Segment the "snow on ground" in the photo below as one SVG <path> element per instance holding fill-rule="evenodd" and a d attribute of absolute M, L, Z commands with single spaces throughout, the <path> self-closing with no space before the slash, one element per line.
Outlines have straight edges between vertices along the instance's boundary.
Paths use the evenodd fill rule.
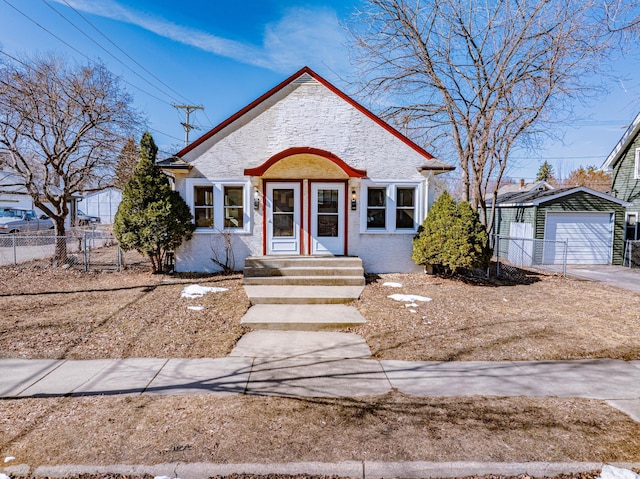
<path fill-rule="evenodd" d="M 390 287 L 395 288 L 399 288 L 403 287 L 403 284 L 395 282 L 384 282 L 382 286 Z"/>
<path fill-rule="evenodd" d="M 433 299 L 422 296 L 416 295 L 394 294 L 387 297 L 397 301 L 411 303 L 418 301 L 425 302 L 429 302 Z"/>
<path fill-rule="evenodd" d="M 186 298 L 199 298 L 203 296 L 208 293 L 216 292 L 220 292 L 227 291 L 229 288 L 211 287 L 206 287 L 198 285 L 189 285 L 182 290 L 181 297 Z"/>
<path fill-rule="evenodd" d="M 203 311 L 204 309 L 204 307 L 202 306 L 188 306 L 187 310 L 198 311 Z"/>

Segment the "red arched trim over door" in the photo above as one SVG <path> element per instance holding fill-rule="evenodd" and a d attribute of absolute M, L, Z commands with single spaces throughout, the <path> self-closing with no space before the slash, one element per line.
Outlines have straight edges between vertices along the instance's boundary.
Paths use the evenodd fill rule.
<path fill-rule="evenodd" d="M 362 178 L 366 177 L 366 171 L 354 168 L 350 166 L 333 153 L 321 149 L 306 147 L 294 147 L 283 151 L 274 155 L 261 165 L 259 167 L 244 169 L 244 176 L 262 177 L 268 169 L 281 160 L 294 155 L 305 154 L 315 155 L 326 159 L 332 162 L 338 166 L 351 178 Z"/>

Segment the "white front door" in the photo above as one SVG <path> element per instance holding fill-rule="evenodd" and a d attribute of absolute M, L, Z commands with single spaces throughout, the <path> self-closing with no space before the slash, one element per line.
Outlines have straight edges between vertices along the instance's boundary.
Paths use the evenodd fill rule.
<path fill-rule="evenodd" d="M 268 255 L 287 254 L 301 254 L 301 238 L 300 184 L 292 182 L 269 182 L 266 188 L 266 216 L 267 220 L 266 235 L 266 251 Z"/>
<path fill-rule="evenodd" d="M 311 254 L 321 254 L 344 255 L 345 229 L 345 185 L 341 183 L 319 183 L 313 182 L 311 188 L 311 216 L 310 220 L 311 228 Z"/>

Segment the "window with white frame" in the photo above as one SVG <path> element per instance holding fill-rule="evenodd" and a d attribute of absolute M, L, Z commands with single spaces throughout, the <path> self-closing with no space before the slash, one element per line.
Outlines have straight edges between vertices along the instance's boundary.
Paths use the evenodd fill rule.
<path fill-rule="evenodd" d="M 363 229 L 369 232 L 415 232 L 418 222 L 418 185 L 414 183 L 402 184 L 395 184 L 391 183 L 384 185 L 372 185 L 364 187 L 363 194 L 366 204 L 363 209 L 366 213 L 366 217 L 363 217 Z"/>
<path fill-rule="evenodd" d="M 224 186 L 224 225 L 225 229 L 243 228 L 244 224 L 244 188 L 241 186 Z"/>
<path fill-rule="evenodd" d="M 194 214 L 195 223 L 197 227 L 213 228 L 214 224 L 213 189 L 213 185 L 201 185 L 197 186 L 194 186 L 193 196 Z"/>
<path fill-rule="evenodd" d="M 415 229 L 416 218 L 415 214 L 416 198 L 416 191 L 415 187 L 396 187 L 396 229 Z"/>
<path fill-rule="evenodd" d="M 201 179 L 187 179 L 186 201 L 191 207 L 197 229 L 202 230 L 237 231 L 241 232 L 246 231 L 249 225 L 248 210 L 246 206 L 248 202 L 248 184 L 230 181 L 209 181 Z"/>
<path fill-rule="evenodd" d="M 367 187 L 367 216 L 366 225 L 367 229 L 386 229 L 386 219 L 387 187 Z"/>
<path fill-rule="evenodd" d="M 635 149 L 635 156 L 634 175 L 634 179 L 640 179 L 640 148 Z"/>

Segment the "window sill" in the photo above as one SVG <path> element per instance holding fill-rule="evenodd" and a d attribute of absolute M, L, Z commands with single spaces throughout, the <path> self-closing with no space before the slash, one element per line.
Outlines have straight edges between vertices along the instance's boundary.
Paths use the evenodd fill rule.
<path fill-rule="evenodd" d="M 417 233 L 417 229 L 415 230 L 395 230 L 391 231 L 387 230 L 370 230 L 360 231 L 360 234 L 381 235 L 414 235 Z"/>
<path fill-rule="evenodd" d="M 247 229 L 230 229 L 220 230 L 212 228 L 207 228 L 201 227 L 195 229 L 194 234 L 218 234 L 218 235 L 226 233 L 230 233 L 234 235 L 247 235 L 251 232 Z"/>

